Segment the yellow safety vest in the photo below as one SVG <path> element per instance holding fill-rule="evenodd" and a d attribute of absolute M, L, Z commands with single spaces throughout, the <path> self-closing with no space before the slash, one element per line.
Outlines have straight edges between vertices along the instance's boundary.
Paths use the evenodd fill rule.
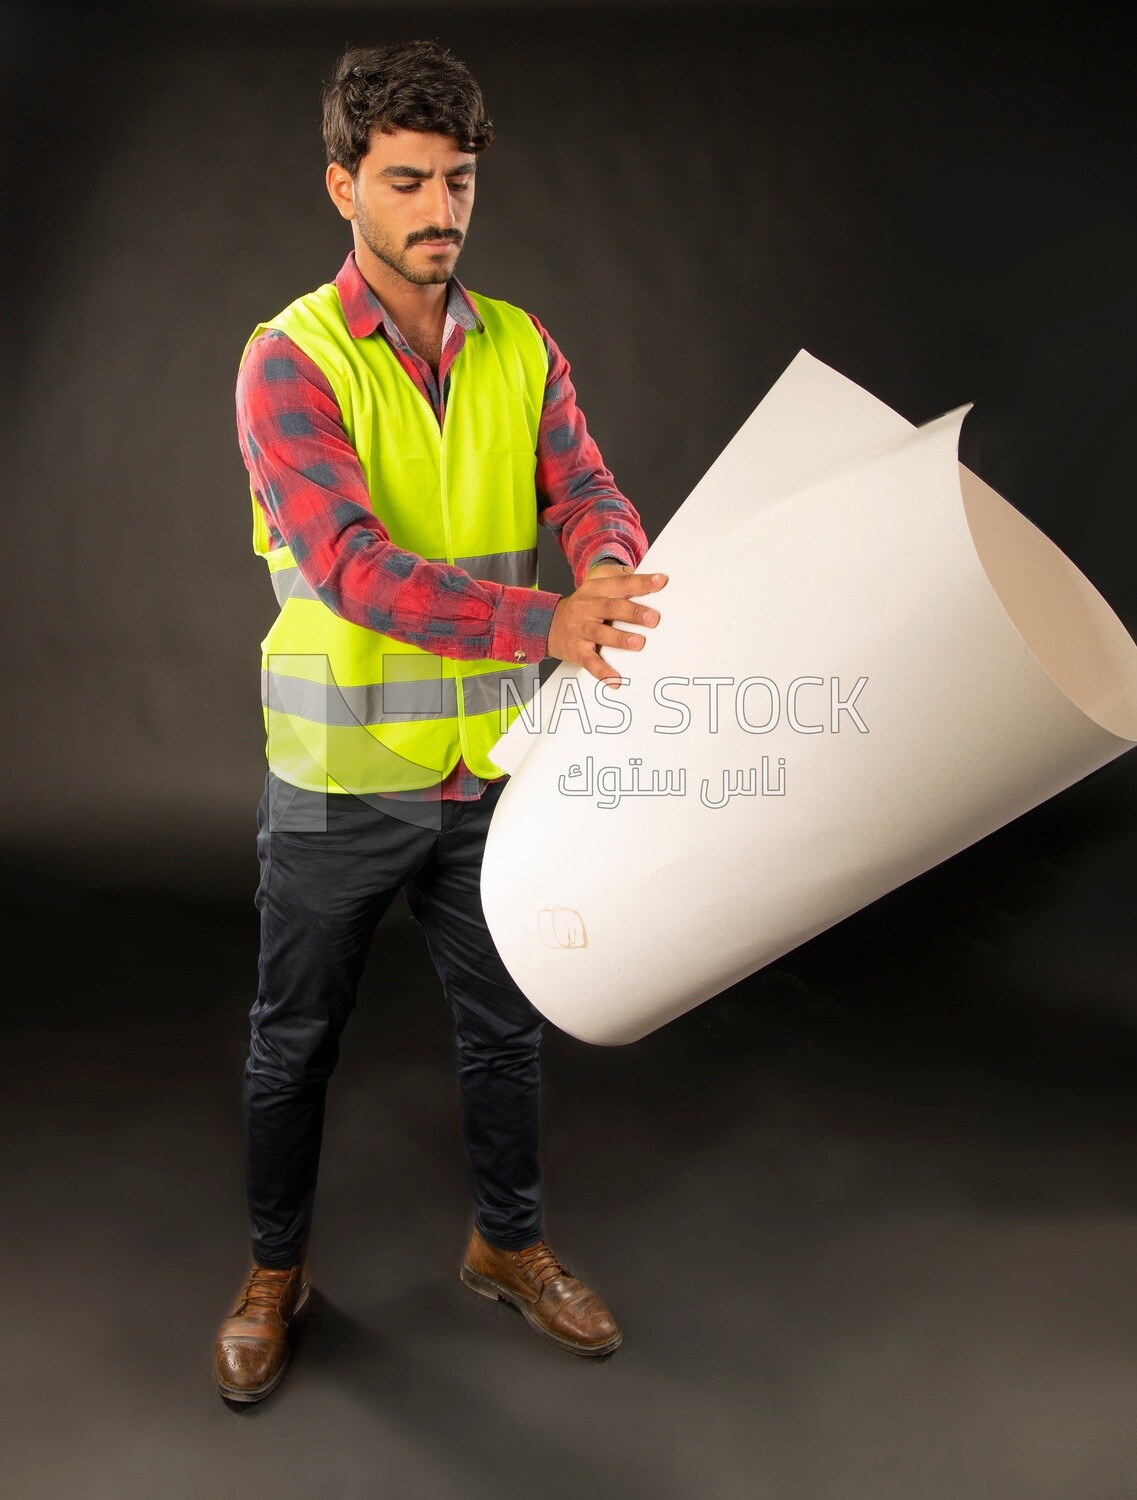
<path fill-rule="evenodd" d="M 509 303 L 470 294 L 482 325 L 468 333 L 451 371 L 443 429 L 382 333 L 355 340 L 348 330 L 335 285 L 329 282 L 256 327 L 244 350 L 264 328 L 281 329 L 324 372 L 338 401 L 346 432 L 361 461 L 373 508 L 396 545 L 430 560 L 456 564 L 477 579 L 537 588 L 536 444 L 547 373 L 547 348 L 527 314 Z M 288 546 L 271 547 L 265 514 L 253 494 L 253 547 L 268 565 L 281 612 L 262 643 L 262 697 L 269 767 L 283 780 L 311 791 L 366 794 L 430 787 L 445 778 L 462 755 L 472 772 L 487 778 L 502 774 L 487 753 L 539 686 L 539 662 L 460 660 L 422 649 L 342 618 L 319 599 L 303 577 Z"/>

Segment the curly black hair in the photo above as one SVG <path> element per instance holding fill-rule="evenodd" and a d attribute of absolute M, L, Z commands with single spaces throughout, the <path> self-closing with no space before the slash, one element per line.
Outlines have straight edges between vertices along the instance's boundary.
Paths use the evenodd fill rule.
<path fill-rule="evenodd" d="M 348 49 L 337 61 L 332 79 L 323 89 L 323 135 L 328 163 L 338 163 L 355 176 L 362 158 L 368 153 L 374 127 L 389 132 L 401 128 L 454 136 L 463 152 L 480 153 L 492 142 L 494 130 L 486 115 L 481 90 L 465 65 L 435 41 L 419 40 L 377 47 Z"/>

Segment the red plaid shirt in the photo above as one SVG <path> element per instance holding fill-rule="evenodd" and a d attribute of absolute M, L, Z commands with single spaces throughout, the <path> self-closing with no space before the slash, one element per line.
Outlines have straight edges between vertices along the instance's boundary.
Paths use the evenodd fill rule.
<path fill-rule="evenodd" d="M 281 331 L 269 328 L 253 341 L 239 373 L 236 391 L 238 439 L 255 498 L 265 513 L 272 546 L 288 545 L 305 580 L 328 607 L 349 621 L 445 656 L 464 659 L 543 660 L 558 593 L 477 580 L 455 565 L 431 562 L 395 545 L 373 509 L 358 455 L 346 435 L 337 402 L 323 372 Z M 579 587 L 590 566 L 605 556 L 637 567 L 649 545 L 637 511 L 615 485 L 577 405 L 568 362 L 539 322 L 530 315 L 548 350 L 549 366 L 536 450 L 537 520 L 552 530 Z M 352 249 L 334 282 L 353 338 L 384 336 L 438 420 L 444 422 L 450 368 L 479 317 L 471 300 L 455 278 L 451 278 L 438 379 L 404 339 L 357 268 Z M 385 795 L 415 799 L 477 799 L 487 783 L 461 760 L 436 788 Z"/>

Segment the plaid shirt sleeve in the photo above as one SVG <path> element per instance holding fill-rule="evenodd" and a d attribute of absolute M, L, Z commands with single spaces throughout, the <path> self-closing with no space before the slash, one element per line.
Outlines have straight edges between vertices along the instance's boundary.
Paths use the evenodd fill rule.
<path fill-rule="evenodd" d="M 539 321 L 529 314 L 549 350 L 549 368 L 538 438 L 536 479 L 539 501 L 539 521 L 551 530 L 570 565 L 575 586 L 581 585 L 590 567 L 605 558 L 637 567 L 649 547 L 638 512 L 618 488 L 589 432 L 577 401 L 568 361 Z"/>
<path fill-rule="evenodd" d="M 322 371 L 280 330 L 266 330 L 253 341 L 239 372 L 236 393 L 238 438 L 255 497 L 266 510 L 272 545 L 288 544 L 303 576 L 326 606 L 351 622 L 444 656 L 465 659 L 540 661 L 545 656 L 553 612 L 561 597 L 558 593 L 476 580 L 458 566 L 428 561 L 392 542 L 385 526 L 372 510 L 364 472 L 344 429 L 338 404 Z"/>
<path fill-rule="evenodd" d="M 428 561 L 392 542 L 385 526 L 372 510 L 364 472 L 344 429 L 337 401 L 321 370 L 280 330 L 266 330 L 252 342 L 237 378 L 236 405 L 239 444 L 257 502 L 265 509 L 272 546 L 288 545 L 304 578 L 323 602 L 344 619 L 454 659 L 543 660 L 558 593 L 476 580 L 456 566 Z M 578 409 L 566 359 L 534 318 L 549 351 L 549 370 L 538 436 L 536 480 L 540 523 L 549 526 L 569 562 L 576 587 L 603 556 L 636 565 L 648 547 L 637 513 L 615 486 Z M 404 365 L 429 400 L 413 360 Z"/>

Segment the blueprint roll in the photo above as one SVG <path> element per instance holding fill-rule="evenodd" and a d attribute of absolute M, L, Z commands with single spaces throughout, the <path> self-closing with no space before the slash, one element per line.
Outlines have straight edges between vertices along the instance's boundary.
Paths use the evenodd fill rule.
<path fill-rule="evenodd" d="M 498 742 L 492 758 L 509 775 L 488 832 L 480 885 L 487 923 L 509 972 L 539 1011 L 563 1030 L 590 1043 L 623 1044 L 640 1038 L 1029 810 L 1128 750 L 1137 742 L 1137 646 L 1099 592 L 1033 524 L 958 462 L 958 436 L 966 407 L 918 428 L 803 350 L 652 544 L 638 571 L 665 571 L 670 582 L 650 599 L 662 616 L 640 650 L 602 649 L 626 681 L 612 691 L 581 668 L 561 663 Z"/>

